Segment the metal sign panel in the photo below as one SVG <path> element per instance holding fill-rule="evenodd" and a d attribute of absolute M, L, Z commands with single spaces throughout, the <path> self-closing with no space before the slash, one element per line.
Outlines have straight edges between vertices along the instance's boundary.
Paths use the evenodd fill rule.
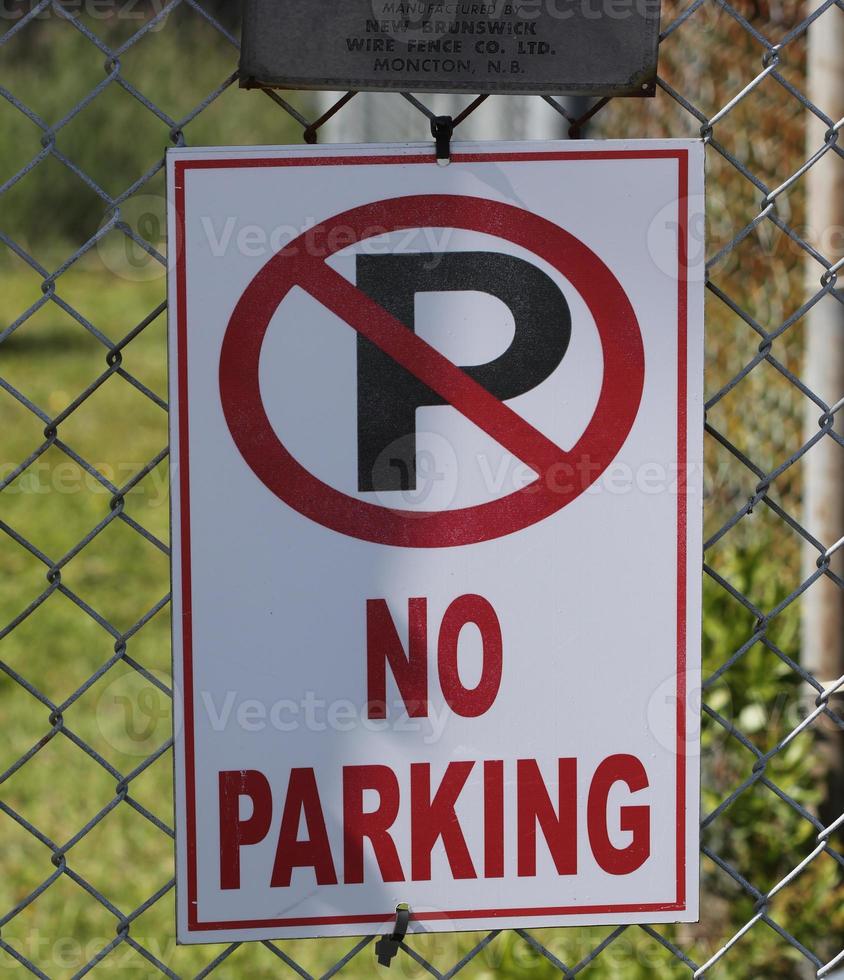
<path fill-rule="evenodd" d="M 485 0 L 342 0 L 318 5 L 311 0 L 247 0 L 243 24 L 241 85 L 309 89 L 404 90 L 443 92 L 614 95 L 653 95 L 655 88 L 660 10 L 659 0 Z"/>
<path fill-rule="evenodd" d="M 175 685 L 182 718 L 176 744 L 179 938 L 187 942 L 391 932 L 398 903 L 410 904 L 412 931 L 693 920 L 697 917 L 698 749 L 702 437 L 703 151 L 696 141 L 594 143 L 455 144 L 450 166 L 437 166 L 430 146 L 170 151 L 170 231 L 175 258 L 170 275 Z"/>

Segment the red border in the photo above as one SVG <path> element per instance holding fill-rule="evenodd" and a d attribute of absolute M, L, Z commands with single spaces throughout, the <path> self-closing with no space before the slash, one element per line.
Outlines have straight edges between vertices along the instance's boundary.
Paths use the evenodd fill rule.
<path fill-rule="evenodd" d="M 188 170 L 297 166 L 434 164 L 431 154 L 400 156 L 345 156 L 176 160 L 174 168 L 176 227 L 176 262 L 179 462 L 180 472 L 181 581 L 185 747 L 185 782 L 187 821 L 188 929 L 192 932 L 278 928 L 303 926 L 378 923 L 393 919 L 394 909 L 378 915 L 335 916 L 219 922 L 198 921 L 196 823 L 196 797 L 192 647 L 190 541 L 189 436 L 188 415 L 182 408 L 188 404 L 185 227 L 185 175 Z M 676 899 L 667 903 L 498 909 L 475 909 L 423 913 L 413 917 L 420 921 L 505 917 L 528 917 L 678 911 L 686 909 L 685 857 L 686 781 L 686 662 L 687 504 L 686 500 L 688 328 L 687 261 L 689 150 L 562 151 L 486 154 L 454 154 L 452 163 L 644 159 L 676 159 L 678 163 L 678 427 L 677 674 Z"/>

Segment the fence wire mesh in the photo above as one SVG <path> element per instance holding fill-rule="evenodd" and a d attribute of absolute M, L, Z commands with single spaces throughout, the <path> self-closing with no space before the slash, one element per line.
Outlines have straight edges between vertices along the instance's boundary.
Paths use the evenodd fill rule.
<path fill-rule="evenodd" d="M 311 95 L 237 91 L 238 10 L 227 0 L 7 0 L 0 4 L 0 270 L 0 404 L 4 449 L 0 504 L 4 581 L 0 605 L 0 694 L 3 872 L 0 881 L 0 946 L 5 967 L 45 978 L 122 970 L 168 976 L 375 975 L 372 939 L 176 948 L 174 941 L 168 581 L 163 151 L 167 145 L 316 141 L 357 96 L 339 93 L 328 110 Z M 573 115 L 570 104 L 554 98 L 520 100 L 525 112 L 557 114 L 571 136 L 703 136 L 707 145 L 709 176 L 705 653 L 702 705 L 703 771 L 702 920 L 695 925 L 422 936 L 407 939 L 393 969 L 408 976 L 831 977 L 844 967 L 844 817 L 824 809 L 821 743 L 842 730 L 842 678 L 816 677 L 800 660 L 799 615 L 809 590 L 844 587 L 840 564 L 844 540 L 818 540 L 801 516 L 804 460 L 820 446 L 844 450 L 844 392 L 813 392 L 801 375 L 808 313 L 820 303 L 844 303 L 837 281 L 844 264 L 842 229 L 812 229 L 806 225 L 805 182 L 813 167 L 844 164 L 843 123 L 806 96 L 806 34 L 844 16 L 843 0 L 825 0 L 810 12 L 788 1 L 665 0 L 659 88 L 656 100 L 598 100 Z M 432 99 L 382 95 L 420 138 L 427 138 Z M 465 99 L 456 126 L 496 114 L 496 96 Z M 805 412 L 817 418 L 816 432 L 804 435 Z M 807 575 L 800 570 L 806 548 L 815 559 Z M 806 150 L 806 128 L 815 125 L 819 138 Z"/>

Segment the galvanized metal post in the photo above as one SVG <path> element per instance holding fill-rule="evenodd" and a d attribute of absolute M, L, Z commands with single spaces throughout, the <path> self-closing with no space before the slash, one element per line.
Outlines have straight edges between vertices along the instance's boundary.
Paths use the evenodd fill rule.
<path fill-rule="evenodd" d="M 826 576 L 809 588 L 802 598 L 803 628 L 803 666 L 827 686 L 844 672 L 844 591 Z M 831 438 L 824 438 L 805 455 L 804 525 L 828 549 L 844 535 L 844 449 Z M 808 314 L 804 381 L 832 407 L 844 396 L 844 305 L 833 296 L 824 296 Z M 844 116 L 844 14 L 833 7 L 818 18 L 808 31 L 808 94 L 811 101 L 835 121 Z M 810 242 L 827 258 L 838 262 L 844 250 L 844 160 L 830 151 L 807 172 L 807 222 Z M 844 735 L 832 723 L 820 724 L 822 747 L 828 772 L 828 796 L 823 816 L 833 819 L 844 810 Z M 823 144 L 828 127 L 812 113 L 807 112 L 807 155 L 813 155 Z M 809 296 L 816 294 L 823 269 L 810 255 L 807 260 L 807 287 Z M 818 434 L 820 409 L 807 400 L 806 437 L 811 438 Z M 805 576 L 815 573 L 819 556 L 816 548 L 805 548 Z M 832 566 L 839 576 L 844 574 L 844 548 L 832 558 Z M 836 415 L 836 432 L 844 432 L 844 410 Z M 810 0 L 810 9 L 818 7 L 820 0 Z"/>

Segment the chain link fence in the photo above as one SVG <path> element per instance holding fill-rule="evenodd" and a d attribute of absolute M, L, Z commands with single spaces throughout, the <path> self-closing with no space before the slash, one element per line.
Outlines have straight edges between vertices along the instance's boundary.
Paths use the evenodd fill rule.
<path fill-rule="evenodd" d="M 238 10 L 230 0 L 1 0 L 0 9 L 0 357 L 2 592 L 0 596 L 0 835 L 0 967 L 45 978 L 130 971 L 142 976 L 374 976 L 372 939 L 177 948 L 174 941 L 168 581 L 163 151 L 167 145 L 316 141 L 358 95 L 339 93 L 328 108 L 311 95 L 237 90 Z M 663 12 L 661 75 L 655 100 L 598 100 L 573 115 L 570 104 L 553 98 L 508 100 L 524 109 L 512 134 L 494 96 L 461 100 L 456 139 L 475 118 L 495 119 L 504 136 L 531 137 L 524 119 L 558 118 L 569 136 L 703 136 L 708 154 L 707 466 L 703 723 L 702 918 L 698 925 L 422 935 L 406 940 L 392 970 L 404 976 L 502 976 L 832 978 L 844 969 L 844 818 L 830 803 L 828 748 L 844 728 L 841 678 L 815 676 L 800 659 L 800 609 L 811 589 L 844 589 L 840 560 L 844 540 L 819 540 L 802 517 L 805 458 L 820 448 L 844 452 L 844 391 L 813 391 L 802 372 L 810 311 L 844 301 L 837 279 L 844 264 L 844 231 L 807 225 L 805 181 L 816 166 L 844 167 L 840 120 L 807 97 L 806 31 L 823 31 L 844 15 L 843 0 L 825 0 L 810 13 L 790 0 L 665 0 Z M 399 94 L 381 97 L 419 139 L 427 138 L 435 100 Z M 802 421 L 807 411 L 817 424 L 807 438 Z"/>

